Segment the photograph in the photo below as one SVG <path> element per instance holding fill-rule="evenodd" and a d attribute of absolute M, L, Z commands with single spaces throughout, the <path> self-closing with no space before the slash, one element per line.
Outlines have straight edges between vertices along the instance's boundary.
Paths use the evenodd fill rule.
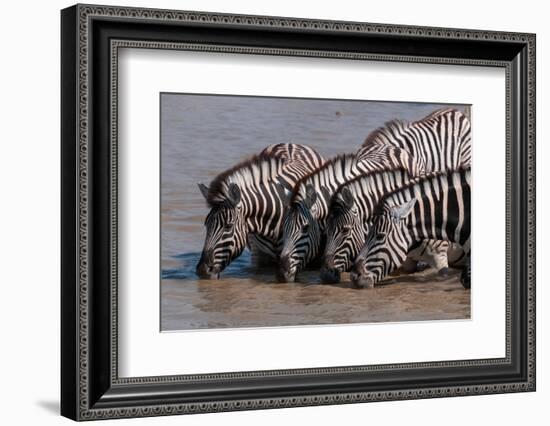
<path fill-rule="evenodd" d="M 280 424 L 278 409 L 300 407 L 295 413 L 339 413 L 320 419 L 328 425 L 363 411 L 371 421 L 425 423 L 425 404 L 433 405 L 436 420 L 452 417 L 459 424 L 472 423 L 480 410 L 498 413 L 496 422 L 517 424 L 548 395 L 540 394 L 537 338 L 537 301 L 543 299 L 536 288 L 537 190 L 546 186 L 536 179 L 537 77 L 546 73 L 536 49 L 549 35 L 540 12 L 533 19 L 532 7 L 498 11 L 476 3 L 462 5 L 449 14 L 440 7 L 394 7 L 380 3 L 348 10 L 342 3 L 323 11 L 318 4 L 269 7 L 251 2 L 252 7 L 218 5 L 173 9 L 174 4 L 63 4 L 49 20 L 43 6 L 34 25 L 56 42 L 50 51 L 41 44 L 33 58 L 58 59 L 51 73 L 58 85 L 38 84 L 47 92 L 59 85 L 59 93 L 37 96 L 42 100 L 59 99 L 60 108 L 43 107 L 30 126 L 28 112 L 14 127 L 13 142 L 32 131 L 42 154 L 39 163 L 55 173 L 60 203 L 40 203 L 47 191 L 11 189 L 26 202 L 15 202 L 22 226 L 7 226 L 22 243 L 10 252 L 21 254 L 29 244 L 20 234 L 32 224 L 58 231 L 60 261 L 36 255 L 38 272 L 53 266 L 60 275 L 60 293 L 39 285 L 33 313 L 60 306 L 55 322 L 59 336 L 48 335 L 33 314 L 28 321 L 30 334 L 57 344 L 49 359 L 38 364 L 51 378 L 37 384 L 55 383 L 61 416 L 77 421 L 154 417 L 211 413 L 202 419 L 242 424 L 241 419 Z M 11 161 L 20 174 L 36 187 L 37 165 Z M 56 227 L 50 227 L 37 206 L 57 204 Z M 60 133 L 60 149 L 46 149 L 48 127 Z M 26 318 L 15 294 L 10 298 L 12 319 Z M 29 269 L 29 255 L 23 255 L 16 274 Z M 38 409 L 53 409 L 53 398 L 42 398 Z M 30 104 L 13 83 L 19 104 Z M 30 411 L 16 404 L 15 414 Z M 501 404 L 506 399 L 524 404 Z"/>
<path fill-rule="evenodd" d="M 469 320 L 471 316 L 470 270 L 471 117 L 473 105 L 370 100 L 321 99 L 161 92 L 160 97 L 160 331 L 327 325 L 413 321 Z"/>

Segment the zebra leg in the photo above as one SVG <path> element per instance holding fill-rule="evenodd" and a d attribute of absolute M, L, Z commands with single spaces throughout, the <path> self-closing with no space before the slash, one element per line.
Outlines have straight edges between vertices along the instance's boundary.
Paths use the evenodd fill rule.
<path fill-rule="evenodd" d="M 467 258 L 467 256 L 463 248 L 459 244 L 455 243 L 451 243 L 447 251 L 447 256 L 449 265 L 453 267 L 461 267 L 465 265 Z"/>
<path fill-rule="evenodd" d="M 443 277 L 448 276 L 449 268 L 447 254 L 449 244 L 447 241 L 425 240 L 426 246 L 424 253 L 421 259 L 425 261 L 438 271 L 438 274 Z"/>
<path fill-rule="evenodd" d="M 277 258 L 276 249 L 271 241 L 256 235 L 250 233 L 248 240 L 248 245 L 251 252 L 252 263 L 258 267 L 271 266 L 277 262 Z"/>
<path fill-rule="evenodd" d="M 409 251 L 407 261 L 407 267 L 418 272 L 430 267 L 436 269 L 441 276 L 447 276 L 448 272 L 448 268 L 447 251 L 449 244 L 447 241 L 430 240 L 423 240 L 419 246 Z M 408 260 L 417 261 L 415 267 L 412 266 L 414 265 Z"/>
<path fill-rule="evenodd" d="M 471 287 L 471 260 L 470 253 L 468 253 L 464 267 L 461 274 L 461 280 L 462 284 L 465 289 L 470 289 Z"/>

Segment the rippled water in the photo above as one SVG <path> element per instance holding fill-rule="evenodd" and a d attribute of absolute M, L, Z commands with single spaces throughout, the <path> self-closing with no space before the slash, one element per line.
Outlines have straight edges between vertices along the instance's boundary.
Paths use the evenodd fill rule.
<path fill-rule="evenodd" d="M 197 182 L 209 183 L 217 174 L 273 143 L 289 142 L 306 144 L 313 147 L 326 158 L 341 153 L 356 151 L 369 132 L 392 119 L 416 120 L 445 105 L 389 102 L 337 101 L 173 94 L 161 95 L 161 330 L 172 330 L 221 327 L 243 327 L 362 322 L 468 318 L 470 307 L 469 291 L 463 290 L 456 274 L 440 282 L 428 271 L 417 276 L 399 277 L 397 284 L 381 286 L 373 291 L 350 289 L 348 281 L 336 286 L 320 286 L 317 271 L 307 271 L 301 274 L 299 284 L 275 284 L 273 267 L 256 267 L 247 251 L 224 271 L 219 281 L 198 280 L 194 272 L 202 249 L 204 234 L 203 220 L 208 210 L 197 186 Z"/>

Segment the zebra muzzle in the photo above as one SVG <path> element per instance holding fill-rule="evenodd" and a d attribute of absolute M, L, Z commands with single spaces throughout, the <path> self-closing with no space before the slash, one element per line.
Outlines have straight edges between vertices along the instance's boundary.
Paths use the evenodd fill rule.
<path fill-rule="evenodd" d="M 335 267 L 334 258 L 330 257 L 325 260 L 321 269 L 320 276 L 322 283 L 331 284 L 340 282 L 340 270 Z"/>
<path fill-rule="evenodd" d="M 282 283 L 291 282 L 295 281 L 295 275 L 294 269 L 291 265 L 291 260 L 289 256 L 285 256 L 280 258 L 278 271 L 277 272 L 277 280 Z"/>
<path fill-rule="evenodd" d="M 196 268 L 196 274 L 202 279 L 211 279 L 209 280 L 219 279 L 221 268 L 208 262 L 201 258 Z"/>
<path fill-rule="evenodd" d="M 320 276 L 322 283 L 328 284 L 332 284 L 339 283 L 340 281 L 340 272 L 338 269 L 334 268 L 329 268 L 331 269 L 321 269 L 321 272 Z"/>
<path fill-rule="evenodd" d="M 374 288 L 375 281 L 373 276 L 370 274 L 365 275 L 363 274 L 358 273 L 355 271 L 351 271 L 350 276 L 351 280 L 354 287 L 359 289 L 370 288 Z"/>

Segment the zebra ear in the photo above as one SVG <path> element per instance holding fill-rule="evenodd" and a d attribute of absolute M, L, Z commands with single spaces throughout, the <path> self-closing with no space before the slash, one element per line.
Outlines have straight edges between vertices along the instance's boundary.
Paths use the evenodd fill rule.
<path fill-rule="evenodd" d="M 403 219 L 407 217 L 411 212 L 416 202 L 416 198 L 414 198 L 403 204 L 391 207 L 391 216 L 396 219 Z"/>
<path fill-rule="evenodd" d="M 306 203 L 305 203 L 308 208 L 311 208 L 314 204 L 317 198 L 317 193 L 315 189 L 312 185 L 311 186 L 310 184 L 306 186 L 306 197 L 305 199 Z"/>
<path fill-rule="evenodd" d="M 321 193 L 327 204 L 328 205 L 330 204 L 331 196 L 331 194 L 329 190 L 325 187 L 321 187 Z"/>
<path fill-rule="evenodd" d="M 279 183 L 280 184 L 277 184 L 275 188 L 276 188 L 278 194 L 284 205 L 288 205 L 290 203 L 291 195 L 293 193 L 285 191 L 285 189 L 283 185 Z"/>
<path fill-rule="evenodd" d="M 200 183 L 197 184 L 201 193 L 205 199 L 206 200 L 208 200 L 208 194 L 209 190 L 207 186 L 202 183 L 198 182 Z"/>
<path fill-rule="evenodd" d="M 239 187 L 234 183 L 230 183 L 228 189 L 228 200 L 235 206 L 240 202 L 241 198 L 241 191 Z"/>
<path fill-rule="evenodd" d="M 353 195 L 349 189 L 349 188 L 345 187 L 341 192 L 339 199 L 341 206 L 350 211 L 353 207 L 355 202 Z"/>

